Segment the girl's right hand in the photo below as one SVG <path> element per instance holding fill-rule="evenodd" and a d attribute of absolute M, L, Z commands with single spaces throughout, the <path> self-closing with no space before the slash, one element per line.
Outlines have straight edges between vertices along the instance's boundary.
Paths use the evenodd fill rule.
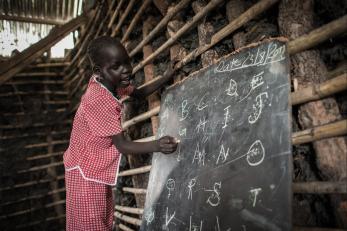
<path fill-rule="evenodd" d="M 175 138 L 170 136 L 165 136 L 157 140 L 158 150 L 158 151 L 163 153 L 165 154 L 169 154 L 175 152 L 177 148 L 178 143 L 177 142 Z"/>

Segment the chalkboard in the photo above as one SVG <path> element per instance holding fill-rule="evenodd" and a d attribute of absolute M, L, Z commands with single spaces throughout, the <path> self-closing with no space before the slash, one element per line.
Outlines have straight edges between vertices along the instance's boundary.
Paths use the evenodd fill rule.
<path fill-rule="evenodd" d="M 141 229 L 152 231 L 162 230 L 193 231 L 253 231 L 262 230 L 270 231 L 291 230 L 291 185 L 292 181 L 291 158 L 291 139 L 289 94 L 290 90 L 289 77 L 289 64 L 286 46 L 283 42 L 275 39 L 243 49 L 237 53 L 223 58 L 217 63 L 196 73 L 170 88 L 163 94 L 160 113 L 160 123 L 157 138 L 166 135 L 177 137 L 180 141 L 177 152 L 170 155 L 154 153 Z"/>

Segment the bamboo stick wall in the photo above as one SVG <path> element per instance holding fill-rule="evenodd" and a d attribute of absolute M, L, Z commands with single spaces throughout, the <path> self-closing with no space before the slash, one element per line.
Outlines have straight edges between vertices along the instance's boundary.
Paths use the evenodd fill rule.
<path fill-rule="evenodd" d="M 264 33 L 254 39 L 245 39 L 246 32 L 251 33 L 259 29 L 257 25 L 271 15 L 277 15 L 284 0 L 261 0 L 257 1 L 229 0 L 194 1 L 186 0 L 177 1 L 153 0 L 132 1 L 114 0 L 98 2 L 94 11 L 90 11 L 89 21 L 82 27 L 82 33 L 73 50 L 69 52 L 60 67 L 45 66 L 49 64 L 35 64 L 36 75 L 48 76 L 56 69 L 55 75 L 39 79 L 34 76 L 27 80 L 16 78 L 0 87 L 11 87 L 15 90 L 4 90 L 0 92 L 0 97 L 17 97 L 16 107 L 23 107 L 23 98 L 31 92 L 18 90 L 19 86 L 39 82 L 47 87 L 39 92 L 46 97 L 43 104 L 50 108 L 42 111 L 46 113 L 60 113 L 68 115 L 57 124 L 38 121 L 29 125 L 19 123 L 12 125 L 1 124 L 3 131 L 30 128 L 22 132 L 3 133 L 2 140 L 19 140 L 34 136 L 43 137 L 33 143 L 23 143 L 21 150 L 25 150 L 27 160 L 25 168 L 18 170 L 16 174 L 26 175 L 21 180 L 0 189 L 0 193 L 31 189 L 38 185 L 50 185 L 49 191 L 38 191 L 14 201 L 8 200 L 2 206 L 11 206 L 15 203 L 21 203 L 42 200 L 44 209 L 53 209 L 55 213 L 47 217 L 45 222 L 59 222 L 64 216 L 59 207 L 64 204 L 64 194 L 62 166 L 62 154 L 67 145 L 72 115 L 76 111 L 81 96 L 84 92 L 91 73 L 86 50 L 89 42 L 98 36 L 105 35 L 118 37 L 126 47 L 132 59 L 136 84 L 141 87 L 159 78 L 169 60 L 176 60 L 177 76 L 174 81 L 178 81 L 193 72 L 214 62 L 220 57 L 240 47 L 270 36 L 282 36 L 279 32 L 272 34 Z M 120 190 L 115 190 L 117 201 L 115 216 L 119 230 L 138 230 L 143 210 L 147 182 L 150 169 L 150 155 L 143 159 L 130 157 L 127 160 L 128 169 L 122 169 L 119 175 L 119 182 L 128 183 L 119 186 Z M 127 110 L 122 126 L 132 138 L 138 142 L 153 140 L 158 126 L 158 115 L 160 108 L 160 91 L 147 98 L 148 108 L 137 110 L 139 103 L 127 100 L 125 102 Z M 293 108 L 347 91 L 346 65 L 341 65 L 336 69 L 326 73 L 327 79 L 319 84 L 298 88 L 296 80 L 293 76 L 293 91 L 291 95 L 291 101 Z M 334 37 L 344 36 L 347 31 L 347 15 L 341 15 L 325 25 L 311 29 L 301 36 L 289 40 L 288 47 L 290 55 L 299 54 L 309 49 L 321 49 L 319 45 Z M 333 137 L 347 136 L 347 119 L 343 117 L 339 120 L 294 131 L 292 141 L 295 147 Z M 293 192 L 303 198 L 308 194 L 347 194 L 346 182 L 331 178 L 306 182 L 293 182 Z M 16 219 L 41 210 L 34 208 L 17 207 L 11 214 Z M 28 114 L 20 110 L 14 110 L 5 112 L 6 117 L 27 118 Z M 295 227 L 295 230 L 339 230 L 337 224 L 327 229 Z M 43 221 L 37 220 L 30 220 L 31 227 L 39 227 Z M 49 87 L 57 85 L 65 88 L 51 91 Z M 27 76 L 34 72 L 25 71 L 23 76 Z M 51 177 L 41 177 L 42 171 Z M 136 200 L 128 202 L 132 194 Z M 24 227 L 29 224 L 18 224 Z M 47 134 L 47 127 L 51 128 Z"/>

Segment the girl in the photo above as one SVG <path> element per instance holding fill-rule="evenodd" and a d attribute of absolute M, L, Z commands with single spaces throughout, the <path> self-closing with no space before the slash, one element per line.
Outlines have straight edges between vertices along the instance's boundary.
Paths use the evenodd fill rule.
<path fill-rule="evenodd" d="M 114 204 L 113 203 L 111 186 L 116 185 L 116 181 L 121 154 L 140 154 L 154 152 L 160 152 L 167 154 L 174 152 L 177 147 L 176 140 L 172 137 L 167 136 L 151 142 L 139 143 L 126 140 L 123 134 L 120 121 L 122 106 L 120 98 L 128 95 L 139 98 L 144 98 L 159 88 L 173 76 L 173 70 L 171 65 L 160 80 L 155 82 L 140 89 L 137 89 L 130 85 L 132 70 L 129 56 L 121 43 L 113 38 L 104 36 L 93 40 L 88 47 L 88 53 L 93 69 L 93 74 L 75 116 L 69 146 L 64 155 L 66 190 L 66 230 L 71 231 L 86 230 L 95 231 L 112 230 Z"/>

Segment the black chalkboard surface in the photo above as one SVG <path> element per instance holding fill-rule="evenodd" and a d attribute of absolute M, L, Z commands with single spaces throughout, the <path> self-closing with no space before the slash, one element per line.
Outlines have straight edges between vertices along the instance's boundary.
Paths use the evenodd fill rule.
<path fill-rule="evenodd" d="M 141 230 L 214 231 L 251 231 L 262 230 L 270 231 L 291 230 L 291 173 L 291 136 L 289 94 L 290 90 L 289 77 L 289 63 L 285 44 L 277 40 L 271 40 L 255 46 L 242 49 L 239 53 L 223 58 L 219 62 L 192 75 L 169 89 L 163 94 L 160 115 L 160 125 L 157 136 L 171 135 L 181 140 L 175 155 L 154 154 Z"/>

